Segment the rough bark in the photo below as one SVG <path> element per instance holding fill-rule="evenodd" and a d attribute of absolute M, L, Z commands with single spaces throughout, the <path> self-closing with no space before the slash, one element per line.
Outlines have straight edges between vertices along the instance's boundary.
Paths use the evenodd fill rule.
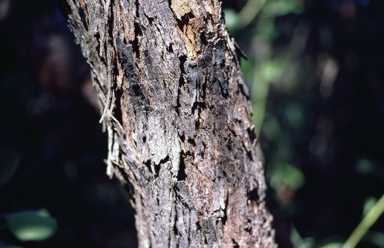
<path fill-rule="evenodd" d="M 115 176 L 132 189 L 132 204 L 136 211 L 136 225 L 140 247 L 275 247 L 271 225 L 272 218 L 266 209 L 264 200 L 266 187 L 261 163 L 256 153 L 256 140 L 251 123 L 251 110 L 248 98 L 248 92 L 241 75 L 233 41 L 228 34 L 224 22 L 220 2 L 216 0 L 171 0 L 167 1 L 151 0 L 68 0 L 69 10 L 69 25 L 92 69 L 94 84 L 99 96 L 102 115 L 101 119 L 109 134 L 108 176 Z"/>

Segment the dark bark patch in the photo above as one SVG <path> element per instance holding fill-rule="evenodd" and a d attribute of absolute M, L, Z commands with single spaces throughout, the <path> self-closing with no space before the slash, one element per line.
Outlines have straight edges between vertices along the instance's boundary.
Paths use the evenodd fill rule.
<path fill-rule="evenodd" d="M 200 121 L 197 120 L 195 123 L 195 130 L 198 130 L 200 126 Z"/>
<path fill-rule="evenodd" d="M 154 17 L 147 17 L 148 20 L 151 25 L 152 25 L 155 19 Z"/>
<path fill-rule="evenodd" d="M 187 80 L 189 93 L 194 99 L 192 99 L 196 101 L 198 89 L 201 83 L 201 72 L 200 72 L 196 62 L 194 61 L 187 60 L 184 64 L 185 72 L 187 76 Z"/>
<path fill-rule="evenodd" d="M 224 209 L 223 214 L 222 221 L 222 225 L 225 226 L 228 219 L 227 211 Z M 228 205 L 229 197 L 227 193 L 225 201 L 225 206 L 227 207 Z"/>
<path fill-rule="evenodd" d="M 151 109 L 147 95 L 144 88 L 142 88 L 139 79 L 139 75 L 137 69 L 136 64 L 133 57 L 132 45 L 125 45 L 118 36 L 116 39 L 116 44 L 120 61 L 128 83 L 128 92 L 130 96 L 130 101 L 132 104 L 137 115 L 138 114 L 143 112 L 148 113 Z"/>
<path fill-rule="evenodd" d="M 224 164 L 223 171 L 224 178 L 225 177 L 230 185 L 235 185 L 238 181 L 238 174 L 237 176 L 238 171 L 236 171 L 235 165 L 232 163 L 231 162 L 228 166 L 225 162 Z"/>
<path fill-rule="evenodd" d="M 187 56 L 185 55 L 183 55 L 179 57 L 180 62 L 180 66 L 181 76 L 183 75 L 181 74 L 185 74 L 184 63 L 186 62 L 187 58 Z"/>
<path fill-rule="evenodd" d="M 212 63 L 213 53 L 213 46 L 208 44 L 204 49 L 200 56 L 199 57 L 199 64 L 201 68 L 206 70 L 210 68 L 212 66 L 211 61 Z M 204 36 L 205 38 L 205 35 Z"/>
<path fill-rule="evenodd" d="M 175 186 L 177 195 L 183 205 L 191 210 L 195 209 L 192 203 L 191 202 L 191 198 L 188 191 L 188 187 L 185 183 L 184 181 L 178 181 Z M 199 228 L 198 226 L 197 228 Z"/>
<path fill-rule="evenodd" d="M 121 103 L 123 92 L 121 89 L 116 89 L 115 92 L 115 99 L 116 97 L 114 112 L 114 116 L 119 123 L 123 123 L 122 116 L 122 107 Z"/>
<path fill-rule="evenodd" d="M 173 43 L 170 43 L 168 47 L 167 46 L 167 51 L 171 53 L 173 53 L 174 52 L 173 47 Z"/>
<path fill-rule="evenodd" d="M 205 238 L 205 243 L 209 245 L 213 245 L 217 240 L 215 226 L 213 223 L 213 218 L 209 217 L 211 218 L 202 219 L 202 233 L 204 234 Z"/>
<path fill-rule="evenodd" d="M 195 112 L 198 108 L 198 103 L 199 102 L 195 101 L 192 106 L 192 110 L 191 108 L 192 112 L 193 115 Z"/>
<path fill-rule="evenodd" d="M 179 169 L 178 172 L 177 177 L 178 181 L 185 181 L 187 177 L 185 172 L 186 166 L 185 168 L 185 163 L 184 159 L 183 154 L 181 154 L 180 159 Z"/>
<path fill-rule="evenodd" d="M 215 45 L 214 51 L 215 57 L 214 59 L 215 63 L 214 79 L 215 83 L 218 83 L 221 89 L 222 95 L 227 98 L 228 96 L 228 82 L 224 77 L 223 68 L 225 68 L 225 63 L 226 55 L 225 53 L 226 49 L 226 45 L 225 41 L 221 39 L 221 40 L 217 41 Z"/>
<path fill-rule="evenodd" d="M 145 160 L 144 164 L 148 169 L 148 170 L 152 172 L 151 167 L 151 160 L 150 159 L 146 161 Z"/>
<path fill-rule="evenodd" d="M 140 53 L 139 48 L 139 43 L 138 38 L 142 36 L 143 34 L 140 26 L 138 22 L 136 22 L 135 21 L 134 26 L 135 37 L 131 44 L 134 52 L 136 56 L 136 58 L 139 58 Z"/>
<path fill-rule="evenodd" d="M 155 170 L 155 175 L 159 175 L 159 174 L 161 167 L 165 165 L 165 164 L 170 162 L 171 161 L 169 156 L 167 154 L 167 156 L 159 161 L 159 164 L 155 164 L 154 168 Z"/>
<path fill-rule="evenodd" d="M 188 13 L 187 13 L 180 18 L 182 19 L 175 18 L 177 22 L 177 24 L 180 30 L 184 31 L 185 27 L 189 24 L 189 20 L 193 19 L 194 17 L 195 19 L 195 15 L 191 12 L 190 12 Z"/>
<path fill-rule="evenodd" d="M 257 139 L 256 135 L 254 131 L 254 126 L 250 126 L 252 127 L 247 128 L 248 135 L 252 143 Z"/>
<path fill-rule="evenodd" d="M 232 144 L 230 139 L 228 139 L 227 141 L 226 139 L 225 145 L 228 150 L 228 152 L 232 151 Z"/>
<path fill-rule="evenodd" d="M 238 243 L 233 239 L 232 240 L 233 245 L 232 243 L 233 247 L 234 248 L 239 248 L 240 247 Z"/>
<path fill-rule="evenodd" d="M 98 41 L 100 40 L 100 35 L 98 32 L 94 34 L 94 38 Z M 99 55 L 100 51 L 100 44 L 101 43 L 97 42 L 96 49 L 96 50 Z"/>
<path fill-rule="evenodd" d="M 247 225 L 243 230 L 249 233 L 253 232 L 252 231 L 251 222 L 252 221 L 248 219 L 247 221 Z"/>
<path fill-rule="evenodd" d="M 190 138 L 189 137 L 187 141 L 194 146 L 196 146 L 196 143 L 194 139 Z"/>
<path fill-rule="evenodd" d="M 252 152 L 251 151 L 247 151 L 247 155 L 250 161 L 254 161 L 253 160 Z"/>
<path fill-rule="evenodd" d="M 194 110 L 198 109 L 201 110 L 208 108 L 207 107 L 205 102 L 200 102 L 196 101 L 196 103 L 195 101 L 192 107 L 192 113 L 194 113 Z"/>
<path fill-rule="evenodd" d="M 208 44 L 207 39 L 205 33 L 206 32 L 201 32 L 200 35 L 200 40 L 202 44 L 203 45 L 207 45 Z"/>
<path fill-rule="evenodd" d="M 259 197 L 258 190 L 259 189 L 255 188 L 254 189 L 247 193 L 247 195 L 248 199 L 252 201 L 257 202 L 259 201 Z"/>
<path fill-rule="evenodd" d="M 186 62 L 187 58 L 187 56 L 185 55 L 183 55 L 179 57 L 179 67 L 180 73 L 178 89 L 177 98 L 176 103 L 177 101 L 176 112 L 180 117 L 180 108 L 182 107 L 180 101 L 180 97 L 182 93 L 182 89 L 184 84 L 185 84 L 184 76 L 185 74 L 184 63 Z"/>

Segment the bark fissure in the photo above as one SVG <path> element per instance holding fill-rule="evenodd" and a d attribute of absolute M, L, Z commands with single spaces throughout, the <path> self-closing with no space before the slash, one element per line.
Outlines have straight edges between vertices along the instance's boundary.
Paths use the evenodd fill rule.
<path fill-rule="evenodd" d="M 256 141 L 250 120 L 250 108 L 246 86 L 242 80 L 233 40 L 229 36 L 225 27 L 220 4 L 217 0 L 175 0 L 163 1 L 127 0 L 113 1 L 67 0 L 72 11 L 69 20 L 69 24 L 92 70 L 95 88 L 99 94 L 103 126 L 108 130 L 109 146 L 107 173 L 110 177 L 115 176 L 132 190 L 132 203 L 136 211 L 136 225 L 138 232 L 140 247 L 231 247 L 235 245 L 241 247 L 275 247 L 271 225 L 271 216 L 266 210 L 264 201 L 265 187 L 262 165 L 256 155 Z"/>

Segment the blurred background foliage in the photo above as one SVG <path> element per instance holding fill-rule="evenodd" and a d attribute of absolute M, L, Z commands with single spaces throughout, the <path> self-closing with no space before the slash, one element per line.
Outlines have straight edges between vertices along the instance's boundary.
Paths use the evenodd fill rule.
<path fill-rule="evenodd" d="M 384 247 L 383 199 L 378 200 L 384 192 L 383 148 L 384 142 L 384 56 L 384 0 L 250 0 L 246 1 L 224 1 L 225 14 L 228 28 L 241 48 L 247 53 L 248 60 L 241 60 L 245 79 L 250 88 L 255 124 L 265 161 L 267 180 L 289 227 L 288 232 L 294 247 L 342 247 L 355 247 L 358 242 L 358 247 Z M 278 217 L 277 222 L 284 218 Z"/>
<path fill-rule="evenodd" d="M 224 0 L 223 4 L 228 29 L 248 58 L 240 60 L 245 79 L 250 89 L 256 129 L 265 162 L 267 180 L 270 187 L 267 202 L 275 217 L 274 223 L 280 247 L 384 247 L 383 197 L 384 181 L 384 129 L 384 0 Z M 106 137 L 98 123 L 99 115 L 90 81 L 89 70 L 54 0 L 0 0 L 0 247 L 137 247 L 133 213 L 129 206 L 129 197 L 118 181 L 107 178 L 103 161 L 106 157 Z"/>

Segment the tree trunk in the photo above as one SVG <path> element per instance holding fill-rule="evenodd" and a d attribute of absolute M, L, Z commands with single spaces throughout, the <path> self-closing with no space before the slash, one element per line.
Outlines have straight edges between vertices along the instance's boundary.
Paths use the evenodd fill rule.
<path fill-rule="evenodd" d="M 116 177 L 131 188 L 133 206 L 136 212 L 136 225 L 140 247 L 276 247 L 271 226 L 272 217 L 266 209 L 264 198 L 266 189 L 262 165 L 256 153 L 256 139 L 251 121 L 251 110 L 248 98 L 248 91 L 243 81 L 233 41 L 229 36 L 225 26 L 220 2 L 216 0 L 171 0 L 167 1 L 151 0 L 68 0 L 69 25 L 92 69 L 94 84 L 99 95 L 103 126 L 108 129 L 109 149 L 107 175 Z"/>

